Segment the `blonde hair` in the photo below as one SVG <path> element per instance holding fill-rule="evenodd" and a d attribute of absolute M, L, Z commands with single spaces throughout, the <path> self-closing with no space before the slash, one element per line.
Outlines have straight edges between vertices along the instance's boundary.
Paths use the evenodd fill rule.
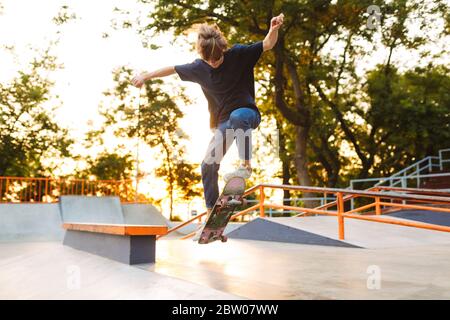
<path fill-rule="evenodd" d="M 226 50 L 228 45 L 227 41 L 223 35 L 219 28 L 216 24 L 210 25 L 205 23 L 198 26 L 198 37 L 196 46 L 197 50 L 201 57 L 205 60 L 214 62 L 220 60 Z"/>

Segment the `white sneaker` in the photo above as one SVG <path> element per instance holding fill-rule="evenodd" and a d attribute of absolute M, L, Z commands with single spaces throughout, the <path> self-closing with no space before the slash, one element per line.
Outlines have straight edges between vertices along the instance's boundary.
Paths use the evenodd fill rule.
<path fill-rule="evenodd" d="M 245 166 L 241 165 L 239 168 L 232 172 L 228 173 L 224 175 L 224 181 L 227 182 L 232 178 L 235 177 L 240 177 L 244 179 L 249 179 L 252 173 L 251 169 Z"/>

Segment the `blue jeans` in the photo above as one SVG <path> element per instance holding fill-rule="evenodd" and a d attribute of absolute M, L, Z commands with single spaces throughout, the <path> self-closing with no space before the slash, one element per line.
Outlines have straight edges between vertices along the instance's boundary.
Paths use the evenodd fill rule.
<path fill-rule="evenodd" d="M 240 160 L 250 160 L 252 153 L 252 130 L 257 128 L 261 120 L 259 113 L 255 110 L 250 108 L 243 107 L 235 110 L 230 114 L 229 120 L 220 123 L 214 133 L 214 136 L 209 144 L 206 155 L 201 165 L 202 180 L 204 191 L 204 195 L 207 208 L 212 208 L 219 196 L 218 179 L 218 173 L 222 159 L 235 139 L 238 148 L 238 152 Z"/>

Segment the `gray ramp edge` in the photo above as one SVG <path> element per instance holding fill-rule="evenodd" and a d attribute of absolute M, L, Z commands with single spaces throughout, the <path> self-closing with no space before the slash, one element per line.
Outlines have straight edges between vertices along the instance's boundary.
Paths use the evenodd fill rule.
<path fill-rule="evenodd" d="M 427 211 L 423 210 L 406 210 L 402 211 L 394 212 L 387 215 L 389 216 L 416 221 L 433 224 L 445 226 L 450 226 L 450 213 L 446 212 Z"/>
<path fill-rule="evenodd" d="M 290 227 L 279 223 L 260 218 L 254 220 L 227 234 L 229 238 L 266 241 L 282 242 L 314 245 L 331 246 L 344 247 L 361 248 L 361 247 L 337 240 L 322 236 L 299 229 Z"/>
<path fill-rule="evenodd" d="M 167 220 L 153 205 L 149 204 L 143 204 L 137 203 L 135 204 L 122 204 L 122 209 L 124 217 L 124 224 L 150 225 L 157 225 L 168 226 Z"/>
<path fill-rule="evenodd" d="M 65 231 L 60 227 L 62 223 L 58 204 L 54 203 L 50 204 L 40 204 L 36 203 L 30 204 L 0 204 L 0 241 L 49 241 L 62 240 Z"/>
<path fill-rule="evenodd" d="M 92 197 L 88 196 L 68 196 L 60 196 L 60 206 L 62 218 L 64 222 L 96 223 L 115 224 L 122 224 L 125 222 L 119 197 L 113 196 Z"/>

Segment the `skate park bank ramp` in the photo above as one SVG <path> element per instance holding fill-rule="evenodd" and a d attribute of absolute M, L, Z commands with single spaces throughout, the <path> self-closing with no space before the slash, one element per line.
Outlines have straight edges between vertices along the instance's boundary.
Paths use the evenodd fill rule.
<path fill-rule="evenodd" d="M 335 246 L 340 247 L 358 247 L 349 243 L 332 238 L 315 232 L 307 231 L 302 224 L 297 224 L 299 218 L 258 218 L 227 234 L 229 238 L 254 240 L 269 241 L 283 242 L 313 245 Z"/>
<path fill-rule="evenodd" d="M 55 241 L 62 240 L 65 231 L 61 228 L 62 221 L 58 203 L 49 203 L 25 204 L 19 203 L 17 204 L 0 204 L 0 241 Z"/>
<path fill-rule="evenodd" d="M 161 213 L 151 204 L 133 203 L 121 204 L 119 198 L 114 196 L 93 197 L 81 196 L 62 196 L 59 204 L 63 222 L 99 223 L 137 225 L 162 225 L 167 226 L 167 221 Z"/>
<path fill-rule="evenodd" d="M 390 216 L 410 220 L 434 224 L 445 226 L 450 226 L 450 214 L 446 213 L 430 211 L 418 210 L 401 210 L 403 211 L 394 212 L 388 215 Z"/>
<path fill-rule="evenodd" d="M 112 197 L 91 197 L 69 196 L 68 201 L 64 204 L 66 211 L 61 213 L 61 203 L 6 203 L 0 204 L 0 241 L 63 241 L 65 232 L 61 225 L 66 222 L 93 222 L 116 223 L 143 225 L 167 225 L 167 221 L 157 209 L 150 204 L 120 204 L 119 200 Z M 99 211 L 103 211 L 105 215 L 100 216 Z M 92 209 L 87 209 L 86 205 L 92 206 Z"/>
<path fill-rule="evenodd" d="M 66 223 L 74 223 L 78 222 L 83 223 L 92 223 L 115 224 L 124 224 L 124 217 L 121 206 L 119 197 L 95 197 L 73 196 L 62 196 L 59 203 L 63 222 Z"/>
<path fill-rule="evenodd" d="M 149 204 L 134 203 L 132 204 L 122 204 L 121 206 L 125 224 L 146 225 L 168 225 L 168 221 L 166 219 L 153 205 Z"/>
<path fill-rule="evenodd" d="M 390 248 L 412 246 L 441 245 L 450 245 L 450 233 L 402 226 L 397 225 L 345 218 L 345 240 L 338 240 L 338 223 L 336 217 L 326 216 L 308 216 L 310 217 L 258 218 L 227 234 L 230 239 L 240 239 L 283 242 L 314 245 L 375 249 L 382 248 Z M 443 221 L 436 221 L 432 219 L 433 215 L 427 216 L 428 211 L 422 212 L 404 211 L 406 212 L 398 212 L 394 215 L 382 215 L 386 218 L 404 220 L 421 217 L 423 222 L 438 224 Z M 449 214 L 437 212 L 440 216 Z"/>

